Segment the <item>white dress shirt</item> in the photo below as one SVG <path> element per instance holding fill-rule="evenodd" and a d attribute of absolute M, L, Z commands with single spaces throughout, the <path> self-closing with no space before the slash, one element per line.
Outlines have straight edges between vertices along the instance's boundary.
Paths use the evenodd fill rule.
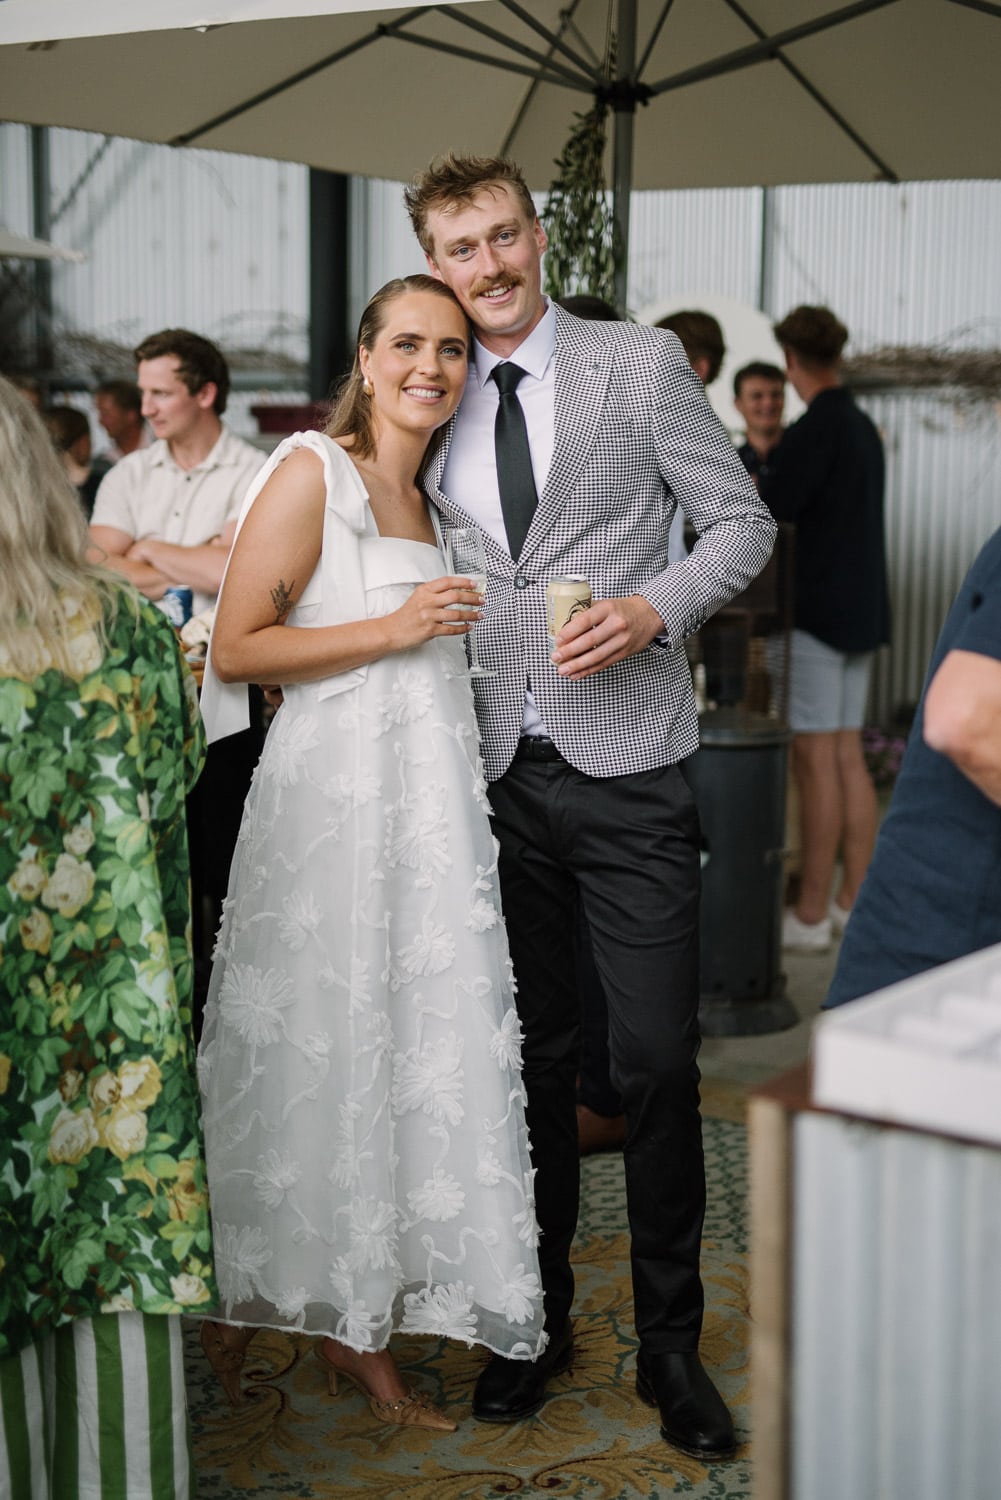
<path fill-rule="evenodd" d="M 500 393 L 491 373 L 505 358 L 488 351 L 474 338 L 474 357 L 452 435 L 442 481 L 442 490 L 476 519 L 478 526 L 507 550 L 508 543 L 498 487 L 494 436 Z M 526 372 L 516 389 L 525 417 L 537 495 L 542 495 L 551 464 L 555 438 L 555 316 L 551 302 L 547 302 L 545 315 L 509 359 Z M 547 733 L 527 684 L 523 734 L 539 735 Z"/>
<path fill-rule="evenodd" d="M 479 526 L 507 550 L 508 544 L 497 482 L 494 431 L 500 396 L 491 371 L 506 359 L 487 350 L 474 337 L 472 362 L 449 448 L 442 481 L 442 490 L 477 520 Z M 552 460 L 555 432 L 555 315 L 550 302 L 543 317 L 509 360 L 526 371 L 516 390 L 524 412 L 537 494 L 542 495 Z"/>

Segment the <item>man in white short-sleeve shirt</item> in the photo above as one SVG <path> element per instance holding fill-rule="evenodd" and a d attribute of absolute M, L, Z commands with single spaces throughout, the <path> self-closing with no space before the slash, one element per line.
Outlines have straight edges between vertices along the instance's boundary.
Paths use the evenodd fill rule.
<path fill-rule="evenodd" d="M 128 577 L 149 599 L 159 600 L 172 585 L 191 585 L 195 614 L 212 606 L 218 593 L 244 496 L 265 455 L 225 427 L 221 420 L 229 390 L 229 371 L 221 351 L 210 341 L 186 330 L 167 330 L 150 336 L 135 350 L 143 415 L 155 435 L 151 446 L 124 457 L 107 475 L 97 494 L 91 524 L 92 557 Z"/>

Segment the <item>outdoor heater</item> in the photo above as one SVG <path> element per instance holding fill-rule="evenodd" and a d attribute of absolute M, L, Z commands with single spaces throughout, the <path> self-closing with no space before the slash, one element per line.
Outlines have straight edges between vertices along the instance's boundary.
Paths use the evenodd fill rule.
<path fill-rule="evenodd" d="M 792 527 L 781 524 L 771 560 L 745 591 L 713 616 L 688 645 L 700 716 L 700 750 L 685 763 L 685 773 L 698 805 L 702 829 L 701 978 L 700 1023 L 705 1036 L 756 1035 L 795 1025 L 797 1014 L 787 996 L 781 968 L 781 927 L 784 898 L 786 799 L 789 733 L 787 715 L 792 592 Z"/>

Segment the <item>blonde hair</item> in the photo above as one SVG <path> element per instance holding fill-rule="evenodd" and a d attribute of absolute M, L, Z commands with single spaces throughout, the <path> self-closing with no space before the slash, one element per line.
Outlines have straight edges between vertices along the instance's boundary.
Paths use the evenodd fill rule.
<path fill-rule="evenodd" d="M 0 376 L 0 644 L 5 672 L 28 678 L 36 676 L 43 662 L 76 676 L 70 642 L 76 630 L 69 619 L 84 614 L 103 645 L 121 599 L 132 597 L 115 576 L 87 563 L 88 527 L 80 502 L 38 414 L 16 387 Z"/>
<path fill-rule="evenodd" d="M 444 283 L 426 274 L 419 273 L 391 280 L 375 293 L 363 312 L 359 325 L 352 368 L 340 387 L 324 431 L 330 437 L 352 436 L 351 454 L 363 459 L 370 457 L 376 452 L 375 429 L 370 396 L 366 394 L 358 351 L 363 348 L 370 351 L 388 319 L 388 308 L 399 298 L 410 293 L 427 293 L 443 297 L 461 310 L 458 299 Z"/>
<path fill-rule="evenodd" d="M 479 157 L 450 152 L 437 158 L 404 189 L 404 202 L 419 244 L 426 255 L 433 258 L 434 247 L 428 224 L 428 216 L 433 209 L 455 210 L 469 206 L 482 190 L 499 187 L 509 187 L 531 223 L 537 219 L 536 207 L 521 170 L 516 163 L 505 157 Z"/>

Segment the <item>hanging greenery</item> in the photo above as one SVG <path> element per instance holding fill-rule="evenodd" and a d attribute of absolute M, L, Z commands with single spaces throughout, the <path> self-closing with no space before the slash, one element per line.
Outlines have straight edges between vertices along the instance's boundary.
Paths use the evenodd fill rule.
<path fill-rule="evenodd" d="M 615 304 L 615 274 L 621 258 L 621 240 L 604 176 L 604 158 L 607 136 L 608 103 L 598 100 L 588 113 L 574 115 L 577 122 L 556 165 L 559 173 L 550 186 L 544 218 L 549 245 L 545 263 L 546 292 L 554 298 L 577 293 L 593 295 Z"/>

